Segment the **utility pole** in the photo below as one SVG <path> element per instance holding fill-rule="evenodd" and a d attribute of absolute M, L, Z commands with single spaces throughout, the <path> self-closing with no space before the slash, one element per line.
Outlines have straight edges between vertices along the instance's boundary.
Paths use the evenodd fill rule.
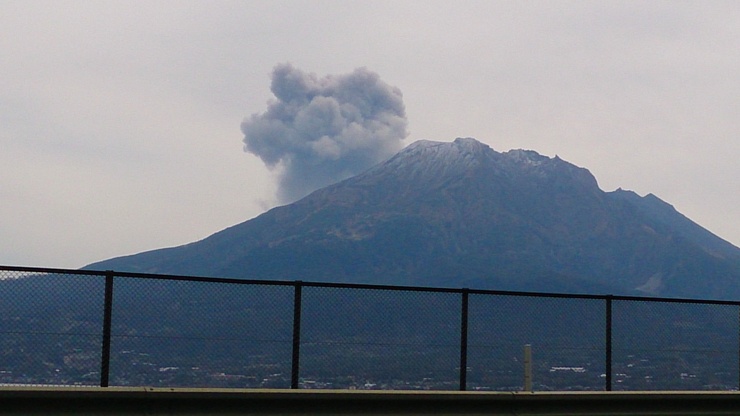
<path fill-rule="evenodd" d="M 524 391 L 529 392 L 533 392 L 532 375 L 532 353 L 530 344 L 526 344 L 524 347 Z"/>

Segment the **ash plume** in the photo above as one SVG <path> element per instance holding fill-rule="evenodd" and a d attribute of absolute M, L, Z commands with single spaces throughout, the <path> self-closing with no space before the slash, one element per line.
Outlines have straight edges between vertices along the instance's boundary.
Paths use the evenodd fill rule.
<path fill-rule="evenodd" d="M 292 202 L 319 188 L 355 175 L 395 154 L 408 134 L 405 110 L 400 90 L 383 82 L 377 74 L 364 68 L 359 68 L 348 74 L 327 76 L 319 78 L 314 74 L 301 71 L 290 64 L 279 64 L 272 71 L 271 90 L 275 97 L 263 114 L 254 114 L 244 120 L 241 126 L 245 151 L 260 157 L 267 167 L 279 169 L 278 198 L 282 204 Z"/>

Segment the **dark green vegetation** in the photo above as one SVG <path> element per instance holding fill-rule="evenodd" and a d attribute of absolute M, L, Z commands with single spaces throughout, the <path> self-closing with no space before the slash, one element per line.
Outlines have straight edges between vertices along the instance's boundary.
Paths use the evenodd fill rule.
<path fill-rule="evenodd" d="M 387 161 L 358 176 L 320 190 L 291 205 L 280 207 L 193 244 L 113 259 L 90 265 L 90 269 L 248 278 L 480 288 L 487 289 L 613 294 L 641 294 L 676 297 L 740 299 L 740 250 L 708 232 L 653 195 L 642 197 L 628 191 L 603 192 L 588 170 L 526 150 L 499 153 L 472 139 L 458 139 L 453 143 L 417 142 Z"/>

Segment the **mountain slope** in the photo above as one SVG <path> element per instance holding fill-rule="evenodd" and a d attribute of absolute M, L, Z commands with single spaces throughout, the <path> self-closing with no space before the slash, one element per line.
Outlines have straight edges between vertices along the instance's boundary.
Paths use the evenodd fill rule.
<path fill-rule="evenodd" d="M 463 287 L 511 290 L 583 292 L 717 298 L 740 297 L 740 250 L 695 224 L 653 195 L 642 198 L 628 191 L 602 192 L 590 172 L 557 158 L 549 158 L 532 151 L 514 150 L 502 154 L 469 137 L 449 143 L 418 141 L 389 160 L 360 175 L 322 189 L 293 204 L 273 209 L 258 217 L 222 231 L 196 243 L 109 260 L 87 266 L 93 269 L 251 278 Z"/>

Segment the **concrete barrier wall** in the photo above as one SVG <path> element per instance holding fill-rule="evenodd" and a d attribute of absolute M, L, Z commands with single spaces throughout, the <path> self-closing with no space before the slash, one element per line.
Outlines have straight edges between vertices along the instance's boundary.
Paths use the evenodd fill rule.
<path fill-rule="evenodd" d="M 301 390 L 224 390 L 190 389 L 114 388 L 48 388 L 38 387 L 16 388 L 0 388 L 0 414 L 7 415 L 307 415 L 548 415 L 705 415 L 720 414 L 727 415 L 740 413 L 740 394 L 733 392 L 621 392 L 567 393 L 514 393 L 359 391 Z"/>

